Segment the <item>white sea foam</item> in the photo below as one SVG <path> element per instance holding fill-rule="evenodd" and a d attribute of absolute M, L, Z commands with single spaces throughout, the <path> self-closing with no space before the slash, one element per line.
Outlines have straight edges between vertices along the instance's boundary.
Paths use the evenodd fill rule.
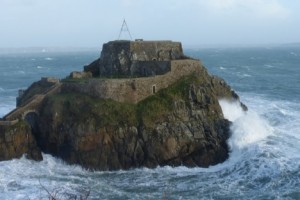
<path fill-rule="evenodd" d="M 7 199 L 45 199 L 47 196 L 46 190 L 41 187 L 43 186 L 51 192 L 55 189 L 62 189 L 62 192 L 70 191 L 76 194 L 77 189 L 80 189 L 80 183 L 84 183 L 85 175 L 92 173 L 84 170 L 78 166 L 69 166 L 65 164 L 60 160 L 46 154 L 43 154 L 44 161 L 39 162 L 31 161 L 24 158 L 12 160 L 10 161 L 0 162 L 0 191 L 4 191 L 5 196 L 1 195 L 2 198 Z M 15 191 L 19 191 L 16 194 Z"/>
<path fill-rule="evenodd" d="M 52 61 L 54 59 L 50 57 L 46 57 L 45 60 L 50 61 Z"/>
<path fill-rule="evenodd" d="M 245 115 L 245 110 L 244 112 L 241 106 L 240 107 L 240 102 L 236 101 L 230 102 L 224 99 L 221 99 L 219 102 L 223 112 L 224 117 L 232 122 L 236 120 L 244 115 Z"/>
<path fill-rule="evenodd" d="M 272 133 L 272 129 L 264 119 L 252 110 L 245 112 L 240 105 L 239 101 L 230 102 L 226 100 L 220 100 L 220 105 L 223 111 L 224 117 L 233 122 L 231 127 L 232 135 L 228 142 L 229 146 L 233 151 L 236 149 L 240 149 L 263 139 L 264 139 Z"/>
<path fill-rule="evenodd" d="M 274 68 L 274 66 L 269 64 L 265 64 L 264 66 L 268 68 Z"/>
<path fill-rule="evenodd" d="M 231 126 L 232 135 L 228 142 L 232 150 L 236 148 L 240 149 L 246 147 L 249 145 L 264 139 L 272 133 L 272 129 L 267 123 L 264 119 L 263 119 L 256 113 L 252 111 L 248 111 L 247 113 L 234 121 L 232 127 Z"/>
<path fill-rule="evenodd" d="M 243 74 L 244 77 L 251 77 L 251 75 L 244 73 L 246 74 Z"/>
<path fill-rule="evenodd" d="M 18 74 L 25 74 L 26 72 L 22 70 L 17 71 Z"/>

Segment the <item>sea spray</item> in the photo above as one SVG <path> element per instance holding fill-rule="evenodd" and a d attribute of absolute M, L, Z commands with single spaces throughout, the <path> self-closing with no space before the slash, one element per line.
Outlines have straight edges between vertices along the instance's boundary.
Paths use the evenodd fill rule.
<path fill-rule="evenodd" d="M 272 129 L 266 121 L 260 116 L 255 112 L 251 110 L 247 111 L 247 112 L 243 110 L 238 101 L 228 101 L 223 99 L 219 101 L 219 102 L 223 112 L 225 118 L 229 120 L 233 123 L 231 129 L 232 134 L 228 142 L 231 151 L 233 151 L 244 148 L 252 144 L 264 139 L 272 133 Z"/>
<path fill-rule="evenodd" d="M 233 122 L 244 115 L 245 115 L 245 111 L 242 108 L 239 101 L 230 101 L 223 99 L 222 98 L 219 102 L 223 112 L 224 117 L 230 121 Z"/>

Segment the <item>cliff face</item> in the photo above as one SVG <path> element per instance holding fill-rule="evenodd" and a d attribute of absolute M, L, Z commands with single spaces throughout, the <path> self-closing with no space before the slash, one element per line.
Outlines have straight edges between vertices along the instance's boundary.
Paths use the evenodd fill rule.
<path fill-rule="evenodd" d="M 32 133 L 31 128 L 27 123 L 23 122 L 20 122 L 16 125 L 10 126 L 8 127 L 0 126 L 0 160 L 8 160 L 14 158 L 19 158 L 24 154 L 26 154 L 26 157 L 30 159 L 37 160 L 42 160 L 42 157 L 41 152 L 38 146 L 37 146 L 35 138 Z"/>
<path fill-rule="evenodd" d="M 140 166 L 152 167 L 163 165 L 180 166 L 178 165 L 207 167 L 224 161 L 228 156 L 228 148 L 226 141 L 229 136 L 229 122 L 223 118 L 222 112 L 218 102 L 218 97 L 222 96 L 233 99 L 237 98 L 228 86 L 220 79 L 211 77 L 207 74 L 195 75 L 196 74 L 184 78 L 175 84 L 136 104 L 119 103 L 111 100 L 96 99 L 86 95 L 74 93 L 52 95 L 46 99 L 40 113 L 38 132 L 36 136 L 38 145 L 44 151 L 60 157 L 70 163 L 76 163 L 91 169 L 106 170 L 126 169 Z"/>

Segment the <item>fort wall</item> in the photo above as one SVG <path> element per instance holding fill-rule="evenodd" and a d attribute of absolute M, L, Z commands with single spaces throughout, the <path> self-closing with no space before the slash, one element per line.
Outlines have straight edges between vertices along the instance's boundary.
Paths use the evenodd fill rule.
<path fill-rule="evenodd" d="M 120 79 L 104 79 L 98 78 L 88 79 L 86 83 L 74 83 L 70 82 L 64 83 L 62 87 L 62 92 L 78 92 L 87 94 L 97 98 L 110 99 L 120 102 L 136 103 L 155 93 L 164 88 L 166 88 L 174 83 L 181 78 L 188 75 L 192 74 L 193 72 L 200 73 L 206 69 L 202 65 L 202 63 L 198 60 L 187 59 L 185 60 L 172 60 L 171 63 L 171 71 L 170 71 L 163 75 L 158 75 L 151 77 L 136 78 Z"/>
<path fill-rule="evenodd" d="M 95 76 L 99 74 L 102 77 L 108 77 L 112 75 L 127 75 L 144 76 L 148 76 L 153 74 L 157 75 L 161 75 L 165 71 L 168 66 L 168 61 L 174 60 L 185 59 L 186 57 L 183 53 L 182 46 L 180 42 L 167 41 L 112 41 L 104 44 L 103 46 L 100 58 L 96 63 L 93 63 L 89 66 L 85 67 L 85 70 L 90 70 Z M 146 71 L 150 67 L 152 71 L 151 73 L 142 71 L 140 71 L 142 65 Z M 147 61 L 147 67 L 144 65 Z"/>
<path fill-rule="evenodd" d="M 181 43 L 179 42 L 167 41 L 137 41 L 133 42 L 130 42 L 130 50 L 132 54 L 131 60 L 136 61 L 134 60 L 143 61 L 154 61 L 152 60 L 163 61 L 179 59 L 183 56 L 183 52 Z"/>

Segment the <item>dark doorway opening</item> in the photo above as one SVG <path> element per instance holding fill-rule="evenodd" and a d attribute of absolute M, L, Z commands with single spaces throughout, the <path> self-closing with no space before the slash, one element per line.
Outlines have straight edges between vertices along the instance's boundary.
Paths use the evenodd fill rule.
<path fill-rule="evenodd" d="M 154 84 L 152 87 L 152 93 L 155 94 L 156 92 L 156 86 Z"/>

